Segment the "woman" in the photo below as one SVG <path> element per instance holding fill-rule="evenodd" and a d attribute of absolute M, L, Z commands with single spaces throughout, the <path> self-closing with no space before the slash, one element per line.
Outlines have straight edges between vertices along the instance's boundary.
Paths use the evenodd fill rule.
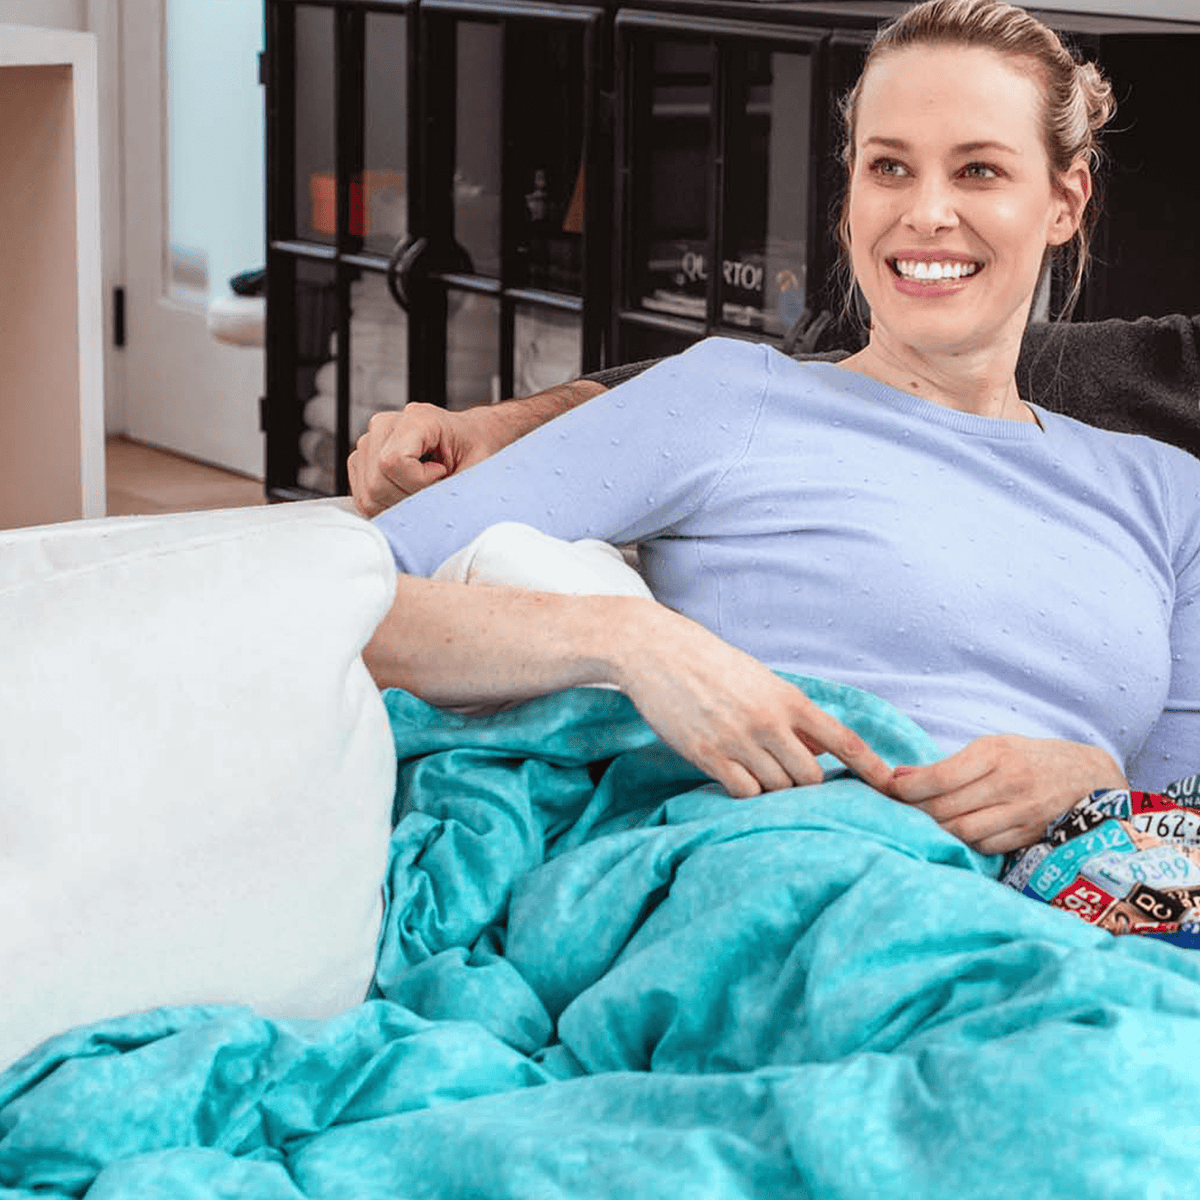
<path fill-rule="evenodd" d="M 738 797 L 819 779 L 813 753 L 828 749 L 874 786 L 923 810 L 984 854 L 1008 851 L 1039 838 L 1049 821 L 1096 787 L 1161 785 L 1200 761 L 1200 612 L 1189 603 L 1200 587 L 1200 463 L 1153 441 L 1103 433 L 1025 403 L 1014 381 L 1020 340 L 1047 257 L 1074 242 L 1082 264 L 1092 212 L 1091 166 L 1112 96 L 1094 68 L 1077 64 L 1045 26 L 999 0 L 930 0 L 882 31 L 846 108 L 848 190 L 840 232 L 873 317 L 867 348 L 839 364 L 794 363 L 768 348 L 714 338 L 560 418 L 491 459 L 389 510 L 378 519 L 403 571 L 395 605 L 368 657 L 380 683 L 402 685 L 436 703 L 463 703 L 603 681 L 619 685 L 664 739 Z M 416 579 L 492 522 L 522 520 L 559 536 L 641 542 L 650 588 L 663 603 L 479 591 Z M 921 724 L 949 754 L 938 765 L 889 771 L 872 751 L 767 668 L 831 677 L 882 695 Z M 362 491 L 382 453 L 372 433 L 357 450 L 351 476 Z"/>

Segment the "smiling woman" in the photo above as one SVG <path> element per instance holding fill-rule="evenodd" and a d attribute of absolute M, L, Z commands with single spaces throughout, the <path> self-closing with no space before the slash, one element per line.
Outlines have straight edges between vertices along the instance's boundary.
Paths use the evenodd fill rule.
<path fill-rule="evenodd" d="M 1079 158 L 1056 178 L 1043 142 L 1040 85 L 1001 53 L 986 48 L 932 45 L 891 51 L 867 70 L 857 98 L 851 176 L 847 202 L 851 262 L 873 316 L 869 346 L 843 365 L 883 382 L 979 415 L 1034 419 L 1017 395 L 1014 374 L 1020 343 L 1048 251 L 1074 237 L 1091 192 L 1089 169 Z"/>
<path fill-rule="evenodd" d="M 738 797 L 812 782 L 817 752 L 828 750 L 883 793 L 914 806 L 985 854 L 1027 846 L 1085 793 L 1126 781 L 1153 791 L 1200 761 L 1200 604 L 1199 462 L 1169 445 L 1102 432 L 1025 402 L 1014 379 L 1019 347 L 1045 261 L 1066 246 L 1086 244 L 1097 133 L 1112 109 L 1107 86 L 1041 23 L 1002 0 L 929 0 L 882 31 L 848 105 L 848 195 L 842 222 L 851 265 L 873 311 L 866 350 L 838 363 L 795 363 L 770 348 L 714 338 L 535 429 L 507 427 L 501 410 L 441 417 L 417 410 L 376 419 L 351 459 L 350 479 L 362 511 L 376 514 L 409 460 L 434 457 L 448 477 L 378 516 L 401 572 L 396 602 L 370 650 L 376 677 L 442 703 L 467 704 L 593 682 L 616 683 L 666 741 Z M 561 538 L 637 542 L 655 600 L 460 591 L 419 578 L 498 520 L 524 522 Z M 937 764 L 888 771 L 849 731 L 827 720 L 766 668 L 847 683 L 888 700 L 922 726 L 947 755 Z"/>
<path fill-rule="evenodd" d="M 1011 71 L 1025 75 L 1036 89 L 1034 115 L 1051 180 L 1060 185 L 1081 162 L 1091 173 L 1101 162 L 1100 132 L 1113 115 L 1115 106 L 1111 86 L 1092 63 L 1078 61 L 1053 31 L 1013 4 L 965 0 L 937 0 L 917 6 L 878 33 L 861 76 L 842 106 L 846 133 L 843 161 L 851 178 L 857 161 L 858 118 L 870 66 L 879 64 L 888 53 L 909 48 L 983 49 L 993 51 Z M 1072 286 L 1064 311 L 1069 311 L 1079 294 L 1098 209 L 1089 191 L 1084 201 L 1071 242 L 1075 250 Z M 956 148 L 968 158 L 989 150 L 1012 155 L 1020 152 L 1009 143 L 1007 125 L 997 141 L 964 142 Z M 996 168 L 986 162 L 968 163 L 964 169 L 980 179 L 997 179 Z M 844 205 L 838 231 L 843 250 L 849 252 L 848 205 Z M 1003 82 L 1000 94 L 974 96 L 993 103 L 1003 102 Z"/>
<path fill-rule="evenodd" d="M 844 250 L 873 315 L 870 344 L 844 366 L 951 407 L 1027 421 L 1036 419 L 1017 394 L 1014 370 L 1035 292 L 1054 252 L 1072 243 L 1076 251 L 1075 295 L 1085 264 L 1093 207 L 1091 169 L 1098 159 L 1097 132 L 1112 113 L 1111 90 L 1092 66 L 1077 63 L 1052 32 L 1017 7 L 964 0 L 937 0 L 917 8 L 880 35 L 845 106 L 847 191 L 839 230 Z"/>

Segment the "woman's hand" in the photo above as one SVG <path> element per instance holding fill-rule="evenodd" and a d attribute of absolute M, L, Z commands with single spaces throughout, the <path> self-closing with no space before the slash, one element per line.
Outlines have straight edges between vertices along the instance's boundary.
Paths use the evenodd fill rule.
<path fill-rule="evenodd" d="M 983 854 L 1005 853 L 1028 845 L 1042 838 L 1049 823 L 1095 789 L 1128 787 L 1122 771 L 1107 753 L 1095 747 L 1068 741 L 1006 734 L 978 738 L 960 751 L 935 764 L 923 767 L 898 767 L 884 791 L 930 814 L 941 826 Z"/>
<path fill-rule="evenodd" d="M 615 654 L 613 679 L 664 741 L 738 798 L 750 798 L 769 791 L 822 781 L 824 772 L 814 756 L 829 751 L 867 783 L 885 791 L 891 778 L 891 769 L 860 737 L 810 700 L 807 695 L 757 661 L 686 618 L 658 604 L 643 603 L 638 610 L 638 620 L 627 625 L 617 642 L 624 648 Z"/>

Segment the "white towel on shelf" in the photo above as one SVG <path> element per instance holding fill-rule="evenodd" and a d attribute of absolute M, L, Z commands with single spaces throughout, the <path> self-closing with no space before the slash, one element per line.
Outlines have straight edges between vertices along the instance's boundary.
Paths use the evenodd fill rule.
<path fill-rule="evenodd" d="M 332 476 L 336 468 L 336 442 L 332 433 L 326 430 L 309 428 L 301 433 L 299 443 L 300 454 L 306 463 L 327 472 Z"/>
<path fill-rule="evenodd" d="M 322 430 L 333 434 L 336 430 L 337 400 L 334 394 L 317 393 L 306 402 L 303 412 L 304 425 L 310 429 Z M 366 430 L 370 419 L 378 409 L 361 405 L 352 405 L 350 411 L 350 440 L 353 444 Z"/>
<path fill-rule="evenodd" d="M 318 393 L 327 394 L 331 396 L 336 396 L 337 380 L 337 361 L 329 361 L 319 368 L 314 377 L 314 385 Z"/>
<path fill-rule="evenodd" d="M 333 495 L 336 489 L 335 479 L 333 474 L 317 466 L 311 465 L 300 466 L 297 472 L 297 484 L 301 487 L 327 495 Z"/>

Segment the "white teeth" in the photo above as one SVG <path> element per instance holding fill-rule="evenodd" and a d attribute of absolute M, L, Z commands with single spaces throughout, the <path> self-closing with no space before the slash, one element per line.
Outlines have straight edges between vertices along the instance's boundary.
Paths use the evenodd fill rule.
<path fill-rule="evenodd" d="M 921 260 L 895 260 L 895 269 L 902 277 L 922 281 L 955 280 L 975 274 L 979 269 L 979 263 L 955 262 L 933 262 Z"/>

